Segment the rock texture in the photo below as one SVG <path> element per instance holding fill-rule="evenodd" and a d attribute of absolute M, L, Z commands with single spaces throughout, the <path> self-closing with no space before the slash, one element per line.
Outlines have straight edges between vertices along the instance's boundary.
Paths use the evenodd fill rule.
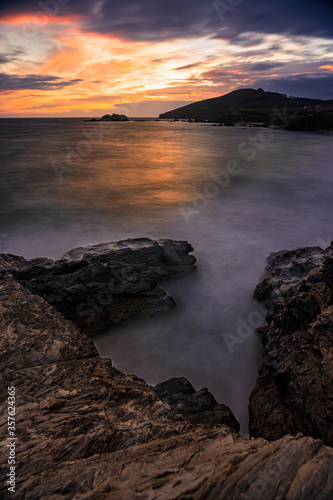
<path fill-rule="evenodd" d="M 158 398 L 169 405 L 172 410 L 177 414 L 181 414 L 189 421 L 194 424 L 203 424 L 207 426 L 223 425 L 227 425 L 239 433 L 239 424 L 229 408 L 222 404 L 218 404 L 213 396 L 206 388 L 196 391 L 188 380 L 182 376 L 178 378 L 172 378 L 167 381 L 161 383 L 154 387 L 154 391 Z"/>
<path fill-rule="evenodd" d="M 157 280 L 181 277 L 192 272 L 195 268 L 196 258 L 189 253 L 193 252 L 193 248 L 187 241 L 176 241 L 168 239 L 158 240 L 152 240 L 148 238 L 137 238 L 82 247 L 74 248 L 63 256 L 64 259 L 73 260 L 83 259 L 89 262 L 96 262 L 107 263 L 112 261 L 130 264 L 146 264 Z"/>
<path fill-rule="evenodd" d="M 14 495 L 7 490 L 7 390 L 1 390 L 1 410 L 0 425 L 2 450 L 0 498 L 14 498 L 19 500 L 148 499 L 190 499 L 267 500 L 280 499 L 296 500 L 305 499 L 327 500 L 332 498 L 333 480 L 333 449 L 323 445 L 321 441 L 299 435 L 295 437 L 287 436 L 271 444 L 263 439 L 250 440 L 242 438 L 226 425 L 193 425 L 178 413 L 178 417 L 169 405 L 159 400 L 152 388 L 135 376 L 126 376 L 113 368 L 111 362 L 99 357 L 91 340 L 77 330 L 39 296 L 33 294 L 11 277 L 3 274 L 0 278 L 0 367 L 1 387 L 16 386 L 16 490 Z M 182 393 L 186 385 L 188 394 L 193 395 L 188 384 L 182 379 L 180 383 Z"/>
<path fill-rule="evenodd" d="M 272 310 L 267 319 L 268 326 L 261 330 L 262 341 L 265 347 L 265 360 L 261 370 L 257 385 L 250 398 L 250 432 L 252 436 L 261 436 L 271 440 L 277 439 L 288 433 L 293 434 L 300 432 L 318 438 L 333 447 L 333 244 L 324 251 L 319 247 L 305 248 L 294 251 L 284 251 L 270 255 L 263 281 L 256 287 L 255 296 L 262 301 L 267 301 Z"/>
<path fill-rule="evenodd" d="M 71 250 L 62 260 L 56 261 L 41 258 L 27 261 L 22 257 L 10 255 L 0 255 L 0 269 L 5 270 L 32 292 L 39 295 L 75 324 L 82 332 L 92 335 L 104 329 L 126 322 L 144 314 L 148 315 L 167 310 L 175 306 L 174 300 L 159 287 L 156 280 L 182 276 L 195 269 L 195 258 L 187 254 L 193 250 L 187 242 L 167 240 L 155 241 L 145 238 L 103 244 L 89 247 L 83 247 Z"/>

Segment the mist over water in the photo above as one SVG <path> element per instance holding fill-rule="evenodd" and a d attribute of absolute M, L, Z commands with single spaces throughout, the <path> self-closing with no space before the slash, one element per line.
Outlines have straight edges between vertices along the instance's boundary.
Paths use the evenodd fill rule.
<path fill-rule="evenodd" d="M 186 239 L 193 245 L 199 271 L 186 278 L 166 283 L 164 287 L 175 299 L 178 307 L 175 311 L 136 322 L 96 337 L 95 341 L 102 356 L 111 358 L 117 368 L 127 373 L 134 373 L 153 385 L 172 376 L 186 376 L 196 388 L 207 387 L 219 401 L 230 406 L 246 433 L 248 396 L 255 385 L 262 349 L 254 327 L 264 324 L 264 311 L 251 297 L 265 267 L 270 252 L 310 245 L 327 246 L 333 238 L 332 221 L 333 148 L 331 134 L 272 131 L 268 141 L 262 142 L 261 129 L 214 127 L 204 124 L 153 122 L 110 123 L 103 130 L 100 123 L 85 123 L 80 119 L 32 120 L 0 120 L 1 194 L 0 251 L 30 258 L 41 256 L 58 258 L 75 246 L 141 236 L 156 238 Z M 239 145 L 252 139 L 261 149 L 251 146 L 252 154 L 239 154 Z M 229 163 L 236 162 L 241 171 L 230 175 L 230 182 L 223 184 Z"/>

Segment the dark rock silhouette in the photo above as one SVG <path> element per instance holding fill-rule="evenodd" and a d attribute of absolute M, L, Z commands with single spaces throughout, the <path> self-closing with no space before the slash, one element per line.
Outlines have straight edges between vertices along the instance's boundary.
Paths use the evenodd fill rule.
<path fill-rule="evenodd" d="M 333 131 L 333 105 L 331 111 L 321 112 L 321 113 L 309 116 L 301 117 L 291 121 L 285 128 L 286 130 L 295 131 Z"/>
<path fill-rule="evenodd" d="M 173 110 L 160 115 L 160 118 L 177 120 L 181 119 L 202 121 L 211 120 L 224 123 L 229 125 L 238 122 L 263 122 L 268 124 L 273 117 L 275 117 L 274 125 L 286 126 L 287 121 L 279 120 L 273 109 L 286 109 L 290 115 L 289 110 L 299 109 L 319 106 L 332 108 L 333 104 L 333 99 L 325 101 L 318 99 L 313 99 L 298 97 L 287 97 L 287 95 L 274 92 L 266 92 L 261 89 L 256 90 L 250 88 L 235 90 L 220 97 L 202 100 Z M 288 122 L 291 121 L 289 117 Z"/>
<path fill-rule="evenodd" d="M 115 114 L 115 113 L 111 115 L 109 114 L 104 115 L 101 119 L 97 119 L 95 118 L 88 120 L 83 120 L 86 121 L 94 122 L 103 121 L 111 121 L 115 122 L 124 121 L 129 121 L 129 119 L 127 116 L 120 114 Z"/>
<path fill-rule="evenodd" d="M 206 388 L 196 391 L 188 380 L 183 377 L 178 378 L 172 378 L 164 382 L 159 384 L 153 388 L 155 393 L 159 399 L 168 404 L 175 413 L 183 415 L 187 420 L 194 424 L 203 424 L 207 426 L 226 425 L 230 427 L 237 432 L 239 432 L 239 424 L 229 408 L 222 404 L 218 404 L 213 396 Z"/>

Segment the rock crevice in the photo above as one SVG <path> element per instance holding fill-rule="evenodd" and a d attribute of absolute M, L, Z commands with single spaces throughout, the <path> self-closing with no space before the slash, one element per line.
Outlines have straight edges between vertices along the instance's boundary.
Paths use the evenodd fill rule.
<path fill-rule="evenodd" d="M 250 404 L 252 434 L 265 437 L 246 439 L 238 434 L 238 424 L 229 408 L 217 402 L 206 388 L 196 392 L 188 380 L 181 378 L 171 379 L 152 388 L 134 375 L 125 375 L 113 367 L 110 360 L 100 358 L 91 339 L 49 303 L 66 285 L 74 297 L 80 288 L 101 290 L 97 277 L 105 268 L 116 290 L 130 290 L 130 282 L 135 290 L 154 291 L 149 264 L 139 261 L 127 263 L 107 259 L 104 247 L 101 260 L 88 261 L 89 256 L 75 254 L 57 262 L 41 259 L 30 261 L 15 256 L 1 255 L 0 292 L 0 377 L 2 388 L 15 386 L 17 452 L 15 500 L 53 499 L 58 500 L 112 499 L 155 500 L 209 499 L 252 500 L 303 499 L 332 500 L 333 482 L 333 449 L 323 443 L 331 440 L 332 324 L 332 246 L 324 251 L 317 248 L 276 254 L 270 258 L 266 276 L 256 291 L 257 296 L 273 305 L 266 327 L 262 333 L 266 349 L 266 359 Z M 6 390 L 1 392 L 0 428 L 2 449 L 6 450 L 8 433 Z M 0 498 L 11 498 L 6 482 L 8 470 L 5 450 L 0 475 Z M 46 289 L 48 300 L 44 300 L 40 291 Z M 137 273 L 137 265 L 144 275 Z"/>

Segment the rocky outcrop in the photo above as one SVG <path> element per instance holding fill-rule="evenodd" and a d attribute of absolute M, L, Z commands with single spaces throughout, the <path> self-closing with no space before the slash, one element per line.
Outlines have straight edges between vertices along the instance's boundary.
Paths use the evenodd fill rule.
<path fill-rule="evenodd" d="M 175 306 L 174 300 L 159 287 L 156 280 L 182 276 L 195 269 L 195 257 L 187 254 L 193 250 L 187 242 L 167 240 L 154 241 L 147 238 L 142 238 L 73 249 L 58 261 L 41 258 L 28 261 L 21 257 L 10 255 L 0 255 L 0 267 L 11 275 L 32 292 L 42 297 L 78 327 L 84 333 L 92 335 L 106 328 L 115 326 L 143 315 L 148 315 L 167 310 Z"/>
<path fill-rule="evenodd" d="M 88 120 L 84 120 L 85 122 L 87 121 L 94 122 L 98 121 L 99 122 L 120 122 L 129 121 L 129 118 L 126 116 L 122 114 L 115 114 L 114 112 L 111 116 L 110 114 L 103 115 L 101 119 L 91 118 L 93 119 Z"/>
<path fill-rule="evenodd" d="M 103 263 L 114 262 L 119 262 L 129 264 L 146 264 L 157 280 L 181 277 L 195 270 L 196 258 L 189 253 L 193 252 L 193 248 L 187 241 L 176 241 L 168 239 L 158 240 L 152 240 L 148 238 L 137 238 L 88 246 L 74 248 L 63 256 L 63 259 L 74 260 L 82 259 L 89 262 L 99 262 Z"/>
<path fill-rule="evenodd" d="M 271 444 L 263 439 L 243 439 L 227 425 L 193 425 L 178 412 L 177 419 L 173 409 L 157 397 L 156 392 L 143 381 L 134 376 L 126 376 L 113 367 L 110 361 L 99 357 L 91 340 L 80 332 L 40 297 L 33 294 L 7 274 L 1 274 L 0 279 L 0 356 L 1 404 L 0 428 L 3 460 L 1 469 L 0 497 L 20 500 L 53 499 L 61 500 L 102 499 L 218 499 L 271 500 L 281 498 L 292 500 L 315 498 L 319 500 L 329 500 L 333 486 L 332 472 L 333 450 L 320 441 L 300 435 L 296 437 L 287 436 Z M 6 459 L 8 455 L 7 388 L 14 386 L 16 395 L 16 495 L 8 492 Z M 188 384 L 182 379 L 175 393 L 183 393 L 186 385 L 188 395 L 193 395 Z"/>
<path fill-rule="evenodd" d="M 182 376 L 178 378 L 172 378 L 155 386 L 154 391 L 158 398 L 169 405 L 172 410 L 177 414 L 181 414 L 190 422 L 194 424 L 203 424 L 207 426 L 226 425 L 238 432 L 240 428 L 238 423 L 230 409 L 225 405 L 217 403 L 213 395 L 206 388 L 196 391 L 188 380 Z"/>
<path fill-rule="evenodd" d="M 278 439 L 288 433 L 293 434 L 299 432 L 319 438 L 329 445 L 333 446 L 333 399 L 332 395 L 333 373 L 333 244 L 324 251 L 319 247 L 305 248 L 294 251 L 284 251 L 273 254 L 269 257 L 264 280 L 256 287 L 255 296 L 262 301 L 266 301 L 271 310 L 267 319 L 268 325 L 261 330 L 262 341 L 265 347 L 265 360 L 261 369 L 257 385 L 250 398 L 250 432 L 252 436 L 261 436 L 271 440 Z"/>

